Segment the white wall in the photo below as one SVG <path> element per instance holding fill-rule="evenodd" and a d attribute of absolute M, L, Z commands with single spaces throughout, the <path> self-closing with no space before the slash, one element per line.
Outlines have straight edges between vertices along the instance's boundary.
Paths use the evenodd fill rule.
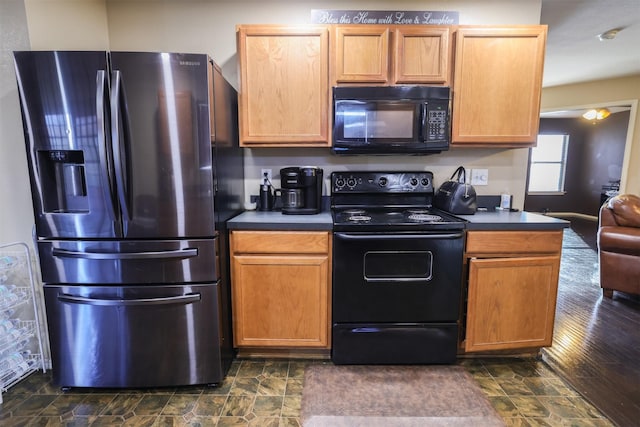
<path fill-rule="evenodd" d="M 0 37 L 2 41 L 0 55 L 0 244 L 18 241 L 28 242 L 31 246 L 33 217 L 22 126 L 13 61 L 13 50 L 30 50 L 25 11 L 23 0 L 0 0 Z"/>
<path fill-rule="evenodd" d="M 106 50 L 109 46 L 109 37 L 107 25 L 107 17 L 105 0 L 24 0 L 27 15 L 28 27 L 32 50 Z"/>

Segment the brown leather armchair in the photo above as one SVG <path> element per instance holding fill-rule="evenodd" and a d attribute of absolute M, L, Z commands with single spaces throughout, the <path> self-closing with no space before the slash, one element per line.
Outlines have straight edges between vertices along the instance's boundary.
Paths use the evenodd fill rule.
<path fill-rule="evenodd" d="M 640 197 L 630 194 L 623 194 L 611 198 L 601 206 L 599 213 L 598 246 L 600 267 L 600 284 L 605 297 L 612 298 L 614 290 L 634 294 L 640 294 Z"/>

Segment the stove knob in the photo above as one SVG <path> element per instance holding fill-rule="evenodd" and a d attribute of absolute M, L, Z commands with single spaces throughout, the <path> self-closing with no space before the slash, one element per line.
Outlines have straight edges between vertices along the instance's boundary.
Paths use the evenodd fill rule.
<path fill-rule="evenodd" d="M 380 177 L 378 182 L 379 186 L 384 187 L 388 184 L 388 179 L 385 177 Z"/>
<path fill-rule="evenodd" d="M 428 184 L 430 183 L 428 178 L 422 178 L 421 181 L 421 185 L 426 187 L 426 186 L 430 185 Z"/>
<path fill-rule="evenodd" d="M 356 186 L 356 179 L 352 177 L 348 177 L 346 182 L 347 186 L 352 189 Z"/>
<path fill-rule="evenodd" d="M 417 178 L 414 177 L 410 179 L 410 184 L 415 187 L 416 186 L 418 185 L 418 181 Z"/>
<path fill-rule="evenodd" d="M 337 188 L 341 188 L 344 187 L 345 183 L 345 182 L 344 178 L 340 177 L 337 177 L 335 181 L 335 184 Z"/>

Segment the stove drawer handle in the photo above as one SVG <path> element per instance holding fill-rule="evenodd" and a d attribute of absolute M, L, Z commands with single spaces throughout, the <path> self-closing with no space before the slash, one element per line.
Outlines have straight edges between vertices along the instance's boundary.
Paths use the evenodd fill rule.
<path fill-rule="evenodd" d="M 464 233 L 459 233 L 431 234 L 362 234 L 364 235 L 358 234 L 337 233 L 335 234 L 341 238 L 355 240 L 387 240 L 410 239 L 456 239 L 464 237 Z"/>

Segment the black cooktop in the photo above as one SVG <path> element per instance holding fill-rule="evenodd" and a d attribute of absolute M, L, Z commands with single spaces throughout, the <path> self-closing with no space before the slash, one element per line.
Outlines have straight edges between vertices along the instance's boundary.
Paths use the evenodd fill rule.
<path fill-rule="evenodd" d="M 391 231 L 454 230 L 463 229 L 465 221 L 431 206 L 433 195 L 433 174 L 427 171 L 405 172 L 376 172 L 363 171 L 359 172 L 334 172 L 331 176 L 331 202 L 334 230 L 341 231 L 349 230 L 354 231 Z"/>
<path fill-rule="evenodd" d="M 349 207 L 347 208 L 336 208 L 332 210 L 334 230 L 342 230 L 363 231 L 375 228 L 381 231 L 402 229 L 410 231 L 425 230 L 438 230 L 463 229 L 465 221 L 440 211 L 427 207 L 418 207 L 398 208 L 394 207 L 374 208 L 365 208 Z"/>

